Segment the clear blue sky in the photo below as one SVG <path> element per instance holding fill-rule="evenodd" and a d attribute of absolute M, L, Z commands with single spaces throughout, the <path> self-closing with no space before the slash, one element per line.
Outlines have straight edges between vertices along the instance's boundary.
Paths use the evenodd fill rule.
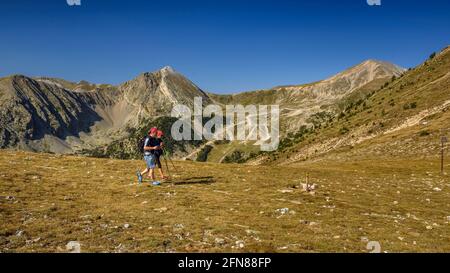
<path fill-rule="evenodd" d="M 370 58 L 389 61 L 407 68 L 419 64 L 434 51 L 438 51 L 450 43 L 450 0 L 415 1 L 407 0 L 381 0 L 382 5 L 377 7 L 367 5 L 366 0 L 321 0 L 295 1 L 237 0 L 171 1 L 81 0 L 81 7 L 69 7 L 65 0 L 13 0 L 0 3 L 0 76 L 15 74 L 59 77 L 74 81 L 87 80 L 92 82 L 117 84 L 133 78 L 142 72 L 157 70 L 163 66 L 170 65 L 193 81 L 204 90 L 223 93 L 269 88 L 278 85 L 306 83 L 321 79 Z"/>

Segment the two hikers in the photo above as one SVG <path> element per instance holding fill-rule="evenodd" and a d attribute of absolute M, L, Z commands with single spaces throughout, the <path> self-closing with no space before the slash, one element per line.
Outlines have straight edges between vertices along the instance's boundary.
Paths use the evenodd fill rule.
<path fill-rule="evenodd" d="M 149 132 L 147 136 L 142 140 L 142 145 L 141 149 L 144 155 L 144 160 L 146 163 L 146 169 L 141 172 L 137 171 L 137 175 L 139 183 L 142 183 L 143 177 L 148 172 L 148 177 L 155 183 L 159 184 L 159 182 L 155 181 L 155 177 L 154 170 L 157 165 L 162 179 L 166 179 L 163 173 L 162 168 L 160 161 L 160 157 L 163 153 L 163 143 L 161 139 L 163 135 L 162 131 L 158 131 L 157 127 L 152 127 Z"/>

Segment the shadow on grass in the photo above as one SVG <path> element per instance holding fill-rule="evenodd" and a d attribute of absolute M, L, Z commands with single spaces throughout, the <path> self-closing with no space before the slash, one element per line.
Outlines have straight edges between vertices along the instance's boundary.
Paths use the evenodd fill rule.
<path fill-rule="evenodd" d="M 185 178 L 184 180 L 188 181 L 192 180 L 207 179 L 214 179 L 214 177 L 212 176 L 206 176 L 202 177 L 195 177 Z"/>
<path fill-rule="evenodd" d="M 215 183 L 214 177 L 210 176 L 206 176 L 204 177 L 193 177 L 184 179 L 181 181 L 173 181 L 172 184 L 175 185 L 182 185 L 201 184 L 210 184 Z"/>

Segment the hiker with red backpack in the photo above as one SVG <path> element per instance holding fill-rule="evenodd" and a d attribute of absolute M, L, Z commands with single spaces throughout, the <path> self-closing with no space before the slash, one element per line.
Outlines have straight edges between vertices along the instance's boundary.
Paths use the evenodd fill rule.
<path fill-rule="evenodd" d="M 158 129 L 154 127 L 149 131 L 147 136 L 141 140 L 139 144 L 139 148 L 144 155 L 144 160 L 147 166 L 145 170 L 141 172 L 137 171 L 137 175 L 139 183 L 142 183 L 144 174 L 148 173 L 148 177 L 152 180 L 154 185 L 159 185 L 159 182 L 155 180 L 154 168 L 156 167 L 156 160 L 155 151 L 160 150 L 159 142 L 156 140 L 156 136 Z"/>

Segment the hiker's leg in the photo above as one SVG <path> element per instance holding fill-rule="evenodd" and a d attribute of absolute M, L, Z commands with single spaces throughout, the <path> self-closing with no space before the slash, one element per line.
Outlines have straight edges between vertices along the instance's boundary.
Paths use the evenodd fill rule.
<path fill-rule="evenodd" d="M 149 176 L 154 182 L 155 178 L 154 169 L 150 169 L 149 174 Z"/>
<path fill-rule="evenodd" d="M 166 177 L 163 172 L 162 168 L 158 168 L 159 172 L 160 175 L 162 179 L 165 179 Z"/>
<path fill-rule="evenodd" d="M 149 172 L 149 170 L 147 167 L 145 170 L 141 172 L 141 174 L 142 176 Z"/>
<path fill-rule="evenodd" d="M 149 157 L 148 155 L 146 162 L 147 162 L 147 166 L 149 171 L 147 176 L 153 180 L 154 180 L 154 176 L 155 160 L 155 156 L 151 155 Z"/>
<path fill-rule="evenodd" d="M 149 156 L 145 155 L 144 158 L 144 160 L 146 164 L 146 169 L 143 171 L 141 173 L 142 176 L 149 172 L 149 169 L 151 165 L 151 158 Z"/>
<path fill-rule="evenodd" d="M 143 175 L 148 174 L 149 170 L 149 160 L 148 156 L 144 156 L 144 160 L 146 164 L 146 167 L 144 171 L 142 172 L 141 173 L 142 176 L 145 176 Z"/>
<path fill-rule="evenodd" d="M 168 176 L 165 175 L 163 170 L 162 165 L 159 169 L 159 173 L 162 179 L 168 179 Z"/>
<path fill-rule="evenodd" d="M 158 169 L 161 179 L 165 179 L 166 177 L 164 175 L 161 162 L 159 154 L 157 157 L 156 155 L 156 165 Z"/>

